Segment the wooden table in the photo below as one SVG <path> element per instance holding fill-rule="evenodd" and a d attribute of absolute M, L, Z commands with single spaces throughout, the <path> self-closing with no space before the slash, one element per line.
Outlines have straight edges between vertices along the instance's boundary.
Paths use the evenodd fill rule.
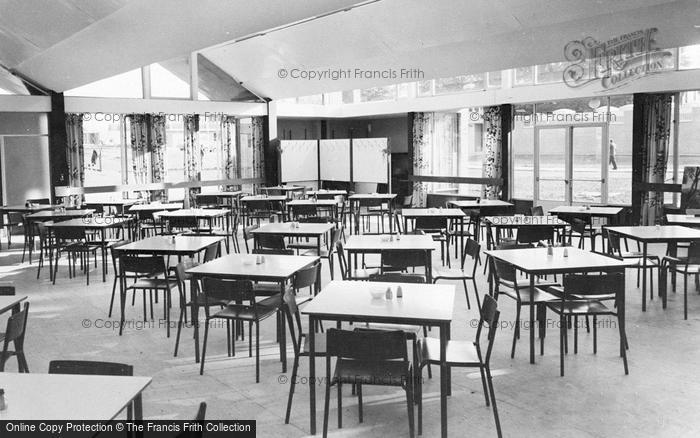
<path fill-rule="evenodd" d="M 106 274 L 108 269 L 107 254 L 108 242 L 106 236 L 106 230 L 118 228 L 123 230 L 125 226 L 130 225 L 133 220 L 128 217 L 117 217 L 106 216 L 102 217 L 85 217 L 78 219 L 70 219 L 66 221 L 56 222 L 46 225 L 50 230 L 56 227 L 65 227 L 76 228 L 86 230 L 95 230 L 100 232 L 100 243 L 102 255 L 102 270 L 103 282 L 106 281 Z M 53 279 L 53 269 L 52 262 L 53 252 L 51 247 L 49 249 L 50 275 Z"/>
<path fill-rule="evenodd" d="M 450 372 L 446 362 L 446 348 L 450 335 L 450 325 L 453 317 L 455 285 L 449 284 L 401 284 L 403 297 L 390 300 L 372 298 L 369 291 L 375 287 L 385 288 L 389 286 L 394 288 L 399 284 L 393 283 L 384 283 L 349 281 L 332 281 L 307 305 L 300 311 L 309 316 L 309 327 L 315 327 L 317 321 L 330 320 L 339 323 L 343 321 L 352 322 L 389 323 L 407 325 L 439 327 L 440 337 L 440 370 L 441 428 L 443 437 L 447 437 L 447 397 L 450 392 Z M 311 328 L 308 332 L 310 351 L 310 372 L 309 376 L 310 394 L 310 434 L 316 434 L 316 406 L 315 333 Z"/>
<path fill-rule="evenodd" d="M 693 228 L 700 228 L 700 216 L 679 214 L 666 214 L 667 222 L 670 225 L 680 225 Z"/>
<path fill-rule="evenodd" d="M 49 221 L 51 220 L 55 221 L 89 217 L 94 213 L 95 209 L 68 209 L 64 210 L 44 210 L 25 216 L 31 221 Z"/>
<path fill-rule="evenodd" d="M 350 231 L 352 232 L 353 228 L 352 223 L 355 214 L 359 215 L 359 211 L 363 201 L 370 200 L 381 200 L 383 204 L 385 201 L 388 207 L 389 217 L 390 233 L 393 233 L 393 221 L 394 201 L 398 194 L 389 193 L 385 194 L 379 193 L 373 193 L 371 194 L 356 194 L 352 195 L 348 198 L 350 205 Z M 359 216 L 355 218 L 355 234 L 359 234 Z"/>
<path fill-rule="evenodd" d="M 14 295 L 10 296 L 0 296 L 0 314 L 4 313 L 11 310 L 13 315 L 14 314 L 21 310 L 20 309 L 20 303 L 25 300 L 26 300 L 27 296 Z M 1 384 L 0 388 L 2 388 Z"/>
<path fill-rule="evenodd" d="M 310 266 L 318 261 L 319 257 L 276 255 L 264 255 L 264 263 L 256 264 L 257 255 L 247 254 L 231 254 L 189 269 L 187 273 L 191 275 L 191 292 L 195 290 L 194 286 L 197 281 L 205 277 L 214 277 L 218 278 L 257 281 L 275 282 L 280 284 L 280 293 L 284 296 L 286 283 L 291 280 L 298 271 Z M 282 312 L 282 332 L 280 338 L 280 352 L 283 368 L 282 372 L 286 372 L 287 365 L 286 358 L 286 331 L 284 317 Z M 198 324 L 194 324 L 195 336 L 195 360 L 199 363 L 199 331 Z M 198 306 L 192 305 L 192 321 L 198 321 Z"/>
<path fill-rule="evenodd" d="M 666 243 L 668 246 L 668 253 L 672 256 L 676 257 L 676 252 L 677 244 L 681 242 L 688 242 L 700 240 L 700 230 L 677 225 L 668 225 L 666 226 L 629 226 L 607 227 L 608 232 L 616 233 L 622 236 L 636 241 L 642 243 L 643 254 L 642 265 L 642 310 L 646 312 L 646 273 L 648 249 L 648 243 Z M 663 308 L 666 308 L 667 301 L 666 293 L 662 292 L 663 288 L 659 287 L 660 295 L 662 295 L 662 300 Z"/>
<path fill-rule="evenodd" d="M 296 237 L 317 238 L 317 254 L 320 254 L 321 248 L 321 242 L 324 236 L 326 236 L 335 225 L 331 223 L 299 223 L 298 228 L 293 226 L 292 222 L 277 222 L 265 224 L 256 229 L 251 232 L 255 239 L 255 243 L 257 247 L 257 239 L 259 235 L 280 235 L 286 237 Z M 328 238 L 326 242 L 331 242 Z"/>
<path fill-rule="evenodd" d="M 226 209 L 213 209 L 191 208 L 189 209 L 183 209 L 165 212 L 160 214 L 159 217 L 166 220 L 173 218 L 190 218 L 196 220 L 196 221 L 203 220 L 207 221 L 210 230 L 212 229 L 214 220 L 218 218 L 226 218 L 226 231 L 228 232 L 230 228 L 229 218 L 230 210 Z"/>
<path fill-rule="evenodd" d="M 461 209 L 455 208 L 413 208 L 409 209 L 403 209 L 401 213 L 404 220 L 404 231 L 408 233 L 408 220 L 410 219 L 414 220 L 418 218 L 425 218 L 429 217 L 434 218 L 440 218 L 448 220 L 457 220 L 459 224 L 460 248 L 461 257 L 463 262 L 465 254 L 463 250 L 464 246 L 464 231 L 465 219 L 467 216 Z M 447 255 L 449 258 L 449 250 Z"/>
<path fill-rule="evenodd" d="M 430 235 L 400 235 L 400 239 L 392 235 L 350 235 L 344 247 L 348 254 L 348 276 L 352 273 L 353 255 L 357 266 L 357 254 L 379 254 L 383 251 L 388 250 L 421 250 L 426 252 L 426 283 L 432 283 L 432 251 L 435 250 L 435 242 Z"/>
<path fill-rule="evenodd" d="M 76 375 L 60 374 L 14 373 L 0 372 L 0 388 L 4 389 L 9 408 L 0 412 L 0 421 L 19 420 L 52 420 L 56 421 L 67 420 L 93 420 L 108 421 L 113 419 L 133 401 L 134 405 L 134 416 L 137 421 L 143 419 L 142 401 L 141 396 L 142 392 L 151 382 L 151 377 Z"/>
<path fill-rule="evenodd" d="M 288 211 L 288 218 L 292 219 L 293 215 L 292 214 L 294 207 L 299 206 L 314 207 L 318 213 L 318 209 L 325 210 L 330 210 L 333 217 L 337 217 L 337 211 L 338 203 L 333 199 L 298 199 L 289 201 L 286 204 Z"/>
<path fill-rule="evenodd" d="M 610 257 L 572 247 L 554 247 L 552 256 L 547 255 L 547 247 L 500 250 L 489 250 L 484 252 L 489 256 L 509 264 L 523 272 L 529 274 L 531 294 L 534 293 L 536 276 L 544 275 L 593 272 L 622 272 L 629 263 Z M 536 306 L 530 305 L 529 309 L 530 345 L 530 363 L 535 363 L 535 345 L 534 328 L 535 318 L 534 311 Z M 624 324 L 624 309 L 618 309 L 621 315 L 619 324 Z M 563 350 L 560 359 L 560 363 L 563 373 Z M 565 248 L 568 252 L 568 257 L 563 257 Z"/>

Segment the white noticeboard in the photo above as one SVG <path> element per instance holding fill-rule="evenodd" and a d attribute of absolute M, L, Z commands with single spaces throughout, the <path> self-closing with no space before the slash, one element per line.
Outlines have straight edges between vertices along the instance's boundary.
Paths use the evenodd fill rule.
<path fill-rule="evenodd" d="M 320 141 L 320 179 L 326 181 L 350 181 L 350 139 L 326 139 Z"/>
<path fill-rule="evenodd" d="M 314 181 L 318 179 L 318 144 L 317 140 L 280 140 L 281 156 L 280 161 L 281 173 L 280 178 L 282 182 Z"/>
<path fill-rule="evenodd" d="M 353 182 L 380 183 L 388 184 L 389 161 L 388 138 L 360 138 L 358 139 L 353 139 Z"/>

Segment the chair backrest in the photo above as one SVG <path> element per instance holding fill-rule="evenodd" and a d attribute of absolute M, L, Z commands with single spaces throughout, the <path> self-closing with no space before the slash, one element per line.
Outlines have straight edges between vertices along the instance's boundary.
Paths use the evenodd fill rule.
<path fill-rule="evenodd" d="M 492 258 L 493 265 L 495 274 L 500 283 L 502 281 L 517 282 L 516 275 L 516 270 L 514 266 L 510 264 L 495 258 Z"/>
<path fill-rule="evenodd" d="M 408 361 L 406 333 L 402 331 L 385 331 L 381 330 L 373 331 L 351 331 L 328 328 L 326 342 L 326 350 L 329 357 L 333 356 L 343 358 L 374 362 L 386 360 L 402 359 L 406 362 Z"/>
<path fill-rule="evenodd" d="M 387 201 L 381 198 L 363 198 L 358 200 L 358 205 L 361 207 L 374 207 L 383 206 L 381 205 Z"/>
<path fill-rule="evenodd" d="M 166 271 L 165 262 L 162 256 L 156 255 L 134 255 L 121 253 L 119 259 L 120 272 L 123 274 L 131 273 L 136 274 L 148 274 L 153 275 L 164 274 Z"/>
<path fill-rule="evenodd" d="M 410 208 L 412 207 L 413 199 L 413 195 L 407 195 L 402 198 L 400 204 L 399 204 L 401 208 Z"/>
<path fill-rule="evenodd" d="M 0 365 L 2 365 L 2 360 L 7 357 L 6 353 L 11 342 L 20 341 L 23 339 L 26 328 L 29 307 L 29 303 L 25 303 L 22 310 L 13 314 L 8 318 L 6 332 L 5 330 L 4 345 L 1 356 L 0 354 Z"/>
<path fill-rule="evenodd" d="M 700 265 L 700 241 L 691 241 L 687 253 L 687 263 L 690 265 Z"/>
<path fill-rule="evenodd" d="M 199 207 L 203 207 L 216 206 L 219 204 L 219 200 L 218 196 L 214 195 L 201 195 L 201 194 L 197 196 L 196 200 Z"/>
<path fill-rule="evenodd" d="M 608 253 L 616 255 L 621 255 L 620 237 L 618 233 L 612 232 L 606 228 L 604 228 L 604 234 L 607 238 L 608 245 L 607 246 Z"/>
<path fill-rule="evenodd" d="M 318 283 L 318 279 L 320 275 L 321 267 L 320 261 L 311 266 L 302 269 L 296 272 L 294 276 L 293 284 L 295 290 L 299 290 L 305 288 L 310 287 L 314 288 L 314 292 L 316 292 L 316 287 Z"/>
<path fill-rule="evenodd" d="M 285 249 L 286 247 L 283 235 L 271 234 L 258 234 L 256 237 L 257 246 L 261 248 L 278 249 Z"/>
<path fill-rule="evenodd" d="M 416 283 L 418 284 L 426 282 L 425 277 L 421 275 L 414 274 L 394 273 L 385 273 L 383 274 L 372 275 L 369 279 L 371 281 L 381 282 L 402 283 Z"/>
<path fill-rule="evenodd" d="M 530 214 L 533 216 L 544 216 L 543 206 L 532 206 L 530 210 Z"/>
<path fill-rule="evenodd" d="M 526 225 L 528 226 L 522 226 L 518 228 L 517 237 L 517 243 L 533 243 L 543 241 L 552 242 L 554 239 L 554 227 L 546 226 Z"/>
<path fill-rule="evenodd" d="M 270 201 L 265 199 L 257 199 L 253 200 L 249 200 L 244 203 L 248 212 L 266 212 L 271 210 Z"/>
<path fill-rule="evenodd" d="M 616 295 L 624 291 L 625 283 L 625 278 L 623 273 L 611 273 L 609 274 L 568 274 L 564 276 L 562 284 L 566 295 L 576 295 L 579 297 L 609 295 Z"/>
<path fill-rule="evenodd" d="M 276 249 L 254 248 L 251 253 L 253 254 L 264 255 L 294 255 L 294 250 L 292 249 Z"/>
<path fill-rule="evenodd" d="M 219 243 L 215 243 L 205 248 L 204 256 L 203 258 L 203 262 L 206 263 L 211 261 L 219 257 L 220 250 L 219 252 L 220 247 Z"/>
<path fill-rule="evenodd" d="M 34 199 L 28 199 L 27 201 L 33 204 L 46 205 L 50 205 L 51 203 L 50 199 L 48 198 L 36 198 Z"/>
<path fill-rule="evenodd" d="M 481 309 L 480 322 L 477 328 L 475 339 L 475 345 L 480 346 L 480 338 L 482 329 L 485 324 L 488 330 L 487 335 L 488 344 L 486 354 L 484 357 L 484 363 L 488 364 L 490 359 L 492 349 L 496 333 L 498 329 L 498 324 L 500 313 L 497 302 L 491 295 L 484 295 L 484 297 Z"/>
<path fill-rule="evenodd" d="M 186 229 L 197 228 L 199 224 L 198 219 L 192 216 L 184 216 L 180 217 L 178 216 L 168 217 L 168 225 L 170 229 Z"/>
<path fill-rule="evenodd" d="M 124 239 L 113 243 L 110 248 L 110 252 L 112 260 L 113 267 L 116 273 L 117 271 L 117 263 L 120 256 L 119 248 L 131 242 L 132 241 L 128 239 Z"/>
<path fill-rule="evenodd" d="M 415 229 L 423 230 L 429 232 L 431 231 L 438 232 L 447 228 L 447 218 L 439 217 L 428 216 L 426 217 L 417 217 L 415 221 Z"/>
<path fill-rule="evenodd" d="M 16 293 L 15 287 L 13 284 L 5 283 L 0 283 L 0 296 L 14 296 Z"/>
<path fill-rule="evenodd" d="M 118 376 L 133 376 L 133 366 L 121 363 L 94 361 L 72 360 L 54 360 L 49 363 L 48 374 L 55 374 L 88 375 Z"/>
<path fill-rule="evenodd" d="M 347 272 L 347 261 L 345 257 L 344 246 L 342 241 L 337 241 L 335 245 L 336 249 L 336 253 L 338 257 L 340 270 L 341 272 L 341 276 L 343 280 L 347 280 L 348 273 Z"/>
<path fill-rule="evenodd" d="M 426 267 L 428 263 L 428 256 L 424 250 L 383 250 L 381 253 L 381 261 L 382 271 L 387 270 L 403 270 L 410 267 Z"/>
<path fill-rule="evenodd" d="M 85 240 L 85 229 L 80 227 L 58 226 L 54 226 L 53 229 L 54 236 L 59 240 L 64 241 L 70 241 Z"/>
<path fill-rule="evenodd" d="M 308 217 L 303 217 L 297 218 L 297 221 L 301 223 L 330 223 L 335 222 L 333 218 L 329 216 L 306 216 Z"/>
<path fill-rule="evenodd" d="M 308 216 L 317 216 L 317 207 L 314 205 L 292 205 L 291 208 L 292 214 L 294 218 L 301 216 L 303 217 Z"/>
<path fill-rule="evenodd" d="M 573 232 L 580 234 L 581 234 L 585 233 L 587 224 L 588 223 L 584 220 L 579 218 L 573 217 L 570 220 L 571 227 Z"/>
<path fill-rule="evenodd" d="M 296 300 L 295 294 L 291 291 L 288 291 L 283 295 L 284 309 L 288 323 L 290 334 L 293 344 L 295 355 L 299 355 L 302 347 L 301 340 L 303 333 L 301 317 Z"/>
<path fill-rule="evenodd" d="M 464 255 L 462 263 L 462 269 L 464 269 L 464 263 L 466 262 L 467 256 L 473 260 L 473 273 L 477 272 L 476 271 L 477 265 L 477 261 L 480 260 L 480 244 L 473 239 L 467 238 L 464 249 Z"/>
<path fill-rule="evenodd" d="M 202 292 L 206 301 L 212 301 L 246 302 L 250 302 L 252 306 L 245 307 L 255 307 L 255 294 L 252 282 L 248 280 L 230 280 L 208 277 L 202 278 Z M 205 305 L 205 309 L 209 308 Z"/>

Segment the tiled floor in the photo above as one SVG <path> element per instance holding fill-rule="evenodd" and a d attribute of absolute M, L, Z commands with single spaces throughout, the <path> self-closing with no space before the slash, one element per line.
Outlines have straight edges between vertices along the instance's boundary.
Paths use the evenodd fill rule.
<path fill-rule="evenodd" d="M 689 297 L 689 320 L 682 320 L 682 291 L 670 295 L 668 309 L 662 311 L 659 299 L 652 300 L 646 313 L 641 313 L 641 297 L 631 270 L 627 276 L 629 357 L 630 374 L 626 377 L 618 353 L 618 332 L 615 324 L 599 329 L 598 355 L 592 355 L 592 335 L 580 331 L 579 353 L 566 356 L 566 377 L 559 377 L 558 338 L 552 331 L 546 341 L 545 354 L 532 366 L 528 360 L 528 330 L 524 329 L 513 360 L 509 357 L 515 308 L 513 301 L 501 299 L 503 328 L 498 331 L 492 362 L 496 394 L 504 436 L 697 436 L 700 426 L 696 403 L 700 400 L 700 296 L 693 290 Z M 31 305 L 26 347 L 31 372 L 45 372 L 51 359 L 88 359 L 132 363 L 137 374 L 152 376 L 154 381 L 144 394 L 144 411 L 147 418 L 188 418 L 194 415 L 197 404 L 204 399 L 208 404 L 208 418 L 256 419 L 259 436 L 308 436 L 308 385 L 298 385 L 290 425 L 283 424 L 291 371 L 291 342 L 289 374 L 282 374 L 274 337 L 274 319 L 264 322 L 261 337 L 261 383 L 255 384 L 254 359 L 247 356 L 247 342 L 239 343 L 236 358 L 226 357 L 224 330 L 212 328 L 205 374 L 201 377 L 194 361 L 191 329 L 185 329 L 179 357 L 173 357 L 174 333 L 169 340 L 159 322 L 126 329 L 122 337 L 111 327 L 118 317 L 107 317 L 113 274 L 103 284 L 94 269 L 89 288 L 82 275 L 70 280 L 64 267 L 54 286 L 49 283 L 47 270 L 36 280 L 36 264 L 19 264 L 21 251 L 0 251 L 0 281 L 14 281 L 19 294 L 28 294 Z M 365 388 L 364 423 L 358 424 L 356 399 L 344 391 L 344 429 L 336 429 L 335 392 L 331 400 L 330 431 L 332 436 L 407 436 L 408 428 L 403 392 L 395 389 Z M 485 406 L 478 371 L 461 370 L 453 371 L 453 394 L 448 401 L 450 436 L 496 436 L 491 410 Z M 432 381 L 425 376 L 424 436 L 439 435 L 439 381 L 436 369 Z M 453 338 L 473 338 L 476 309 L 467 310 L 462 285 L 457 286 Z M 128 307 L 128 318 L 140 323 L 142 308 L 138 296 L 135 307 Z M 308 360 L 301 360 L 300 379 L 308 374 Z M 323 386 L 317 386 L 318 407 L 322 409 Z M 488 289 L 479 269 L 479 287 L 482 294 Z M 326 264 L 322 269 L 323 283 L 330 281 Z M 14 359 L 7 365 L 7 371 L 16 371 Z M 179 311 L 175 306 L 170 315 L 175 322 Z M 320 430 L 323 415 L 320 410 L 316 420 Z M 157 319 L 163 314 L 160 306 L 155 309 Z M 319 359 L 317 369 L 323 372 L 323 359 Z"/>

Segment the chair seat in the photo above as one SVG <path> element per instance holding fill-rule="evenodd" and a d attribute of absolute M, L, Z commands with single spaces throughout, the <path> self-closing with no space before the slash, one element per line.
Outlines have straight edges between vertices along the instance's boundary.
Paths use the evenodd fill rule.
<path fill-rule="evenodd" d="M 315 349 L 314 354 L 317 355 L 326 355 L 326 333 L 315 333 L 314 340 Z M 301 350 L 301 355 L 309 355 L 310 351 L 310 340 L 308 336 L 304 336 L 304 342 L 302 352 Z"/>
<path fill-rule="evenodd" d="M 177 281 L 173 279 L 151 278 L 139 278 L 135 283 L 128 285 L 127 290 L 134 289 L 163 289 L 169 286 L 171 288 L 177 288 Z"/>
<path fill-rule="evenodd" d="M 355 269 L 349 272 L 348 275 L 349 279 L 356 279 L 354 280 L 361 279 L 368 280 L 371 276 L 380 274 L 380 268 L 368 268 L 366 269 Z"/>
<path fill-rule="evenodd" d="M 563 312 L 566 314 L 573 314 L 571 315 L 580 314 L 603 314 L 612 313 L 608 307 L 600 301 L 583 300 L 581 301 L 565 301 L 563 304 Z M 562 312 L 562 304 L 561 301 L 558 303 L 549 303 L 548 307 L 557 313 Z"/>
<path fill-rule="evenodd" d="M 462 365 L 464 366 L 473 365 L 477 366 L 481 364 L 476 348 L 473 342 L 462 340 L 449 340 L 447 344 L 446 353 L 447 365 Z M 427 363 L 440 364 L 440 341 L 438 338 L 426 337 L 420 341 L 421 363 L 423 364 Z"/>
<path fill-rule="evenodd" d="M 404 387 L 409 378 L 409 371 L 403 361 L 364 361 L 345 359 L 339 359 L 336 364 L 334 380 L 344 383 L 356 383 L 366 385 L 399 386 Z"/>
<path fill-rule="evenodd" d="M 432 275 L 433 279 L 472 279 L 471 275 L 467 274 L 463 269 L 453 268 L 443 268 L 439 267 L 432 270 Z"/>
<path fill-rule="evenodd" d="M 251 321 L 262 320 L 276 313 L 277 311 L 277 306 L 264 304 L 265 300 L 256 304 L 257 310 L 257 319 L 252 307 L 246 306 L 227 306 L 210 317 L 213 318 L 236 319 Z"/>
<path fill-rule="evenodd" d="M 524 288 L 518 287 L 519 291 L 520 301 L 523 303 L 543 303 L 553 301 L 560 301 L 560 299 L 555 296 L 536 287 L 532 293 L 529 288 Z M 517 300 L 518 298 L 518 293 L 512 289 L 507 289 L 503 290 L 499 290 L 499 294 L 503 294 Z"/>

